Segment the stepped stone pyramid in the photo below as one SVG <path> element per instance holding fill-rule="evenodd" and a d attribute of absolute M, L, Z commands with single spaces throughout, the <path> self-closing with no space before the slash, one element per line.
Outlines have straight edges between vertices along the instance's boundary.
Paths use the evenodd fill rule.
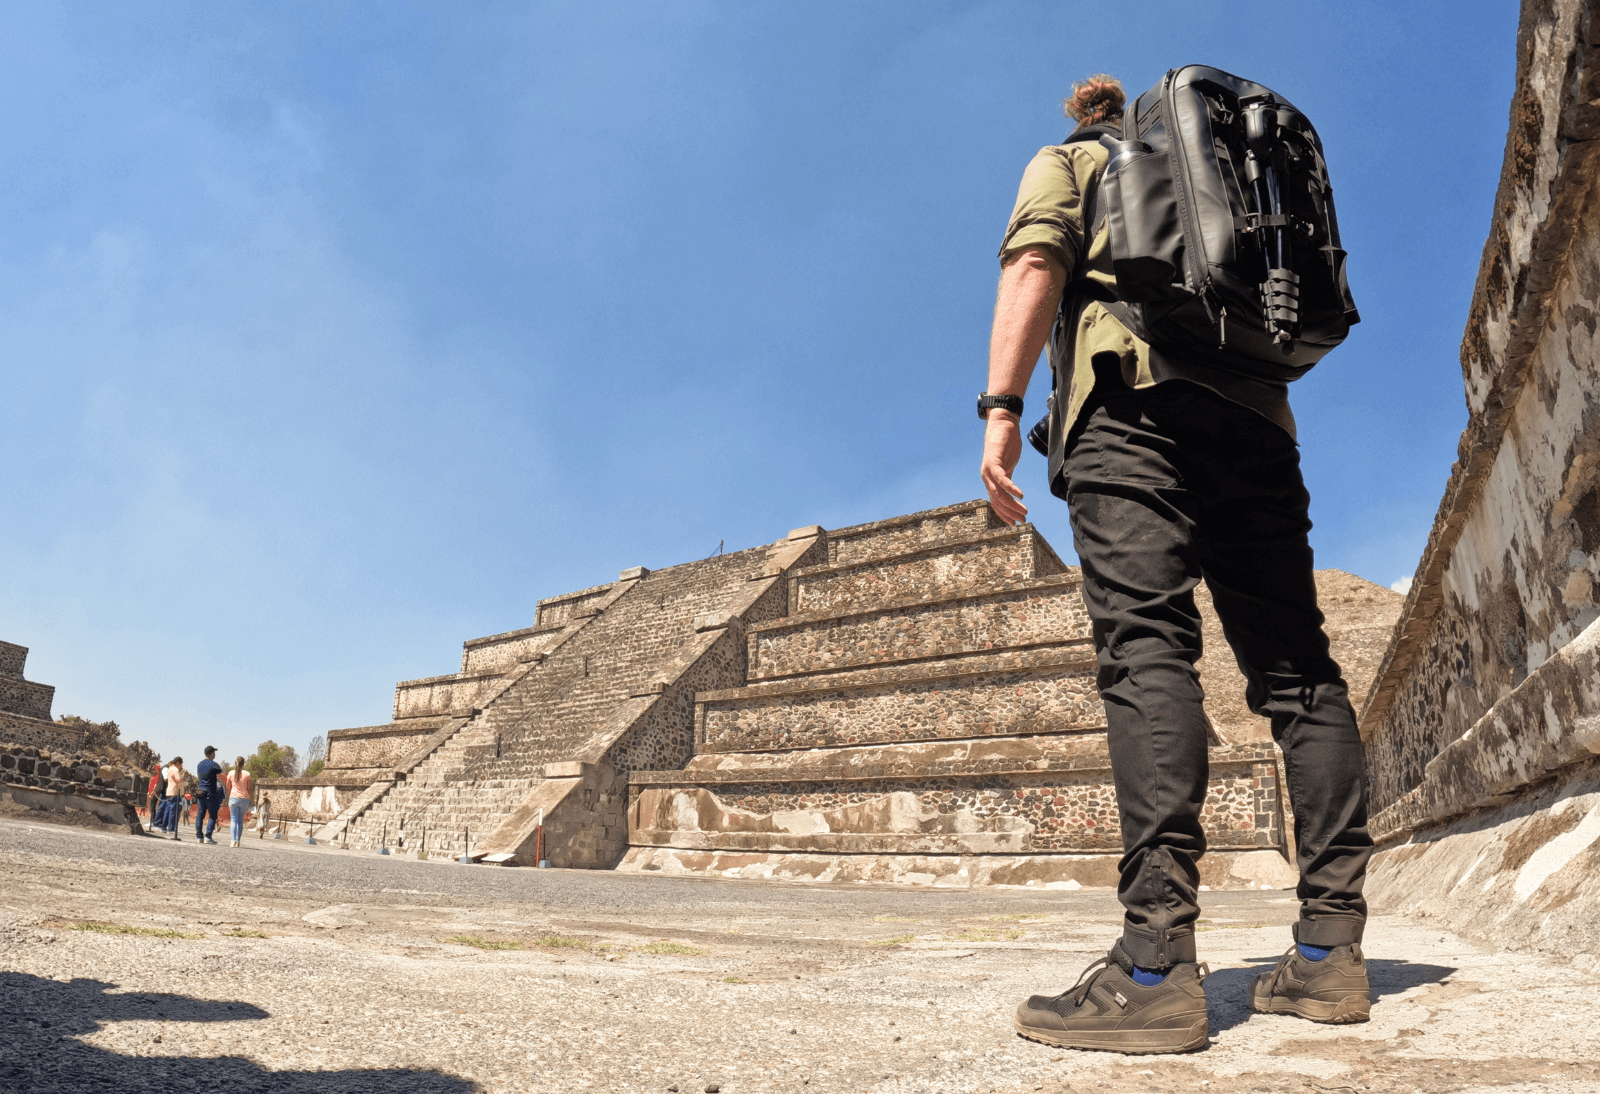
<path fill-rule="evenodd" d="M 1115 885 L 1121 837 L 1078 569 L 1065 566 L 1032 525 L 1002 526 L 981 500 L 834 531 L 805 527 L 772 545 L 655 571 L 625 570 L 616 582 L 540 601 L 534 627 L 466 642 L 460 673 L 398 684 L 393 723 L 331 733 L 329 768 L 316 780 L 276 780 L 268 786 L 298 790 L 309 816 L 324 816 L 318 836 L 358 847 L 395 846 L 459 854 L 461 830 L 470 828 L 472 858 L 637 871 L 964 885 Z M 1214 888 L 1292 885 L 1292 811 L 1283 797 L 1282 762 L 1262 723 L 1234 709 L 1237 669 L 1213 651 L 1202 664 L 1202 681 L 1219 678 L 1226 714 L 1215 715 L 1206 821 L 1213 852 L 1203 862 L 1203 881 Z M 1381 643 L 1401 597 L 1338 571 L 1323 571 L 1318 585 L 1360 620 L 1330 620 L 1337 657 Z"/>

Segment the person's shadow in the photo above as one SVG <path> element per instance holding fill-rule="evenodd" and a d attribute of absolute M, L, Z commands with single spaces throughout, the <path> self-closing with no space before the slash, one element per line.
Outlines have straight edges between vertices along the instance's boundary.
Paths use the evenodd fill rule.
<path fill-rule="evenodd" d="M 1213 1037 L 1248 1020 L 1252 1013 L 1249 1003 L 1253 983 L 1258 976 L 1275 968 L 1279 956 L 1246 959 L 1253 963 L 1250 967 L 1219 970 L 1210 974 L 1205 982 L 1211 1033 Z M 1441 982 L 1458 970 L 1452 967 L 1370 958 L 1366 961 L 1374 1004 L 1381 1002 L 1383 997 L 1399 994 L 1421 984 Z"/>
<path fill-rule="evenodd" d="M 32 1094 L 78 1094 L 85 1091 L 214 1090 L 243 1094 L 466 1094 L 483 1090 L 476 1082 L 438 1072 L 403 1069 L 368 1069 L 333 1071 L 275 1071 L 240 1057 L 125 1056 L 80 1042 L 75 1037 L 93 1032 L 103 1024 L 120 1020 L 161 1018 L 181 1022 L 228 1022 L 261 1019 L 270 1015 L 254 1004 L 207 1000 L 167 993 L 108 993 L 115 985 L 84 978 L 64 983 L 18 972 L 0 972 L 0 1091 L 26 1091 Z"/>

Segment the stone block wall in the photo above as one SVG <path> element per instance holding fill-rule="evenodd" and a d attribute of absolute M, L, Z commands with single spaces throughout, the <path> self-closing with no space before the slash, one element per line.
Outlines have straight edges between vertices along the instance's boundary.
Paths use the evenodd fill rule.
<path fill-rule="evenodd" d="M 1589 6 L 1579 0 L 1530 0 L 1524 6 L 1518 45 L 1518 73 L 1501 181 L 1461 351 L 1469 419 L 1432 534 L 1362 718 L 1376 811 L 1393 805 L 1425 782 L 1429 765 L 1600 616 L 1600 351 L 1592 326 L 1600 304 L 1600 106 L 1596 106 L 1596 30 Z"/>
<path fill-rule="evenodd" d="M 1014 590 L 955 596 L 941 602 L 915 601 L 884 606 L 833 619 L 825 629 L 812 626 L 813 618 L 800 615 L 750 628 L 749 675 L 754 680 L 879 663 L 928 659 L 1001 647 L 1056 645 L 1089 637 L 1089 624 L 1075 575 L 1065 574 L 1047 579 L 1049 588 L 1031 586 Z"/>
<path fill-rule="evenodd" d="M 1517 38 L 1517 73 L 1501 179 L 1460 353 L 1469 418 L 1432 532 L 1361 720 L 1373 790 L 1373 833 L 1380 843 L 1368 890 L 1374 900 L 1510 946 L 1558 947 L 1600 968 L 1600 947 L 1594 942 L 1594 864 L 1600 854 L 1600 796 L 1595 795 L 1594 756 L 1600 753 L 1600 346 L 1594 329 L 1600 310 L 1600 20 L 1587 0 L 1524 0 Z"/>
<path fill-rule="evenodd" d="M 1074 649 L 1033 651 L 1018 656 L 980 655 L 960 665 L 960 671 L 944 670 L 933 676 L 919 666 L 884 666 L 797 687 L 790 684 L 763 684 L 703 694 L 697 715 L 696 732 L 701 752 L 732 752 L 860 745 L 935 739 L 1083 732 L 1104 729 L 1103 709 L 1094 684 L 1094 653 L 1086 644 Z"/>
<path fill-rule="evenodd" d="M 368 786 L 365 780 L 347 783 L 322 777 L 258 780 L 253 800 L 259 804 L 264 794 L 270 794 L 272 806 L 271 815 L 274 822 L 282 820 L 292 823 L 309 822 L 325 823 L 336 816 Z"/>
<path fill-rule="evenodd" d="M 443 719 L 423 718 L 407 723 L 333 730 L 327 734 L 327 768 L 368 770 L 392 768 L 414 750 L 443 724 Z"/>
<path fill-rule="evenodd" d="M 103 820 L 126 823 L 133 834 L 143 832 L 135 810 L 144 804 L 148 774 L 130 767 L 106 764 L 94 757 L 13 744 L 0 745 L 0 787 L 21 804 L 48 809 L 73 808 L 93 812 Z"/>
<path fill-rule="evenodd" d="M 481 697 L 500 681 L 501 672 L 452 674 L 396 683 L 393 717 L 396 722 L 414 718 L 441 718 L 470 711 L 479 705 Z"/>
<path fill-rule="evenodd" d="M 875 558 L 797 570 L 790 578 L 790 613 L 803 614 L 864 609 L 908 598 L 925 599 L 1067 571 L 1048 544 L 1028 526 L 975 532 L 966 546 L 951 550 L 936 545 L 908 555 Z"/>
<path fill-rule="evenodd" d="M 974 501 L 856 526 L 830 534 L 827 541 L 827 562 L 833 565 L 853 563 L 900 554 L 907 554 L 944 543 L 970 538 L 980 533 L 1004 527 L 985 502 Z"/>
<path fill-rule="evenodd" d="M 538 602 L 534 629 L 541 630 L 562 628 L 575 620 L 593 612 L 594 608 L 613 590 L 615 583 L 609 583 L 557 596 L 543 599 Z"/>
<path fill-rule="evenodd" d="M 54 687 L 26 680 L 23 676 L 28 648 L 8 642 L 0 642 L 0 714 L 10 714 L 46 722 L 51 722 Z"/>
<path fill-rule="evenodd" d="M 50 720 L 53 701 L 54 687 L 17 678 L 0 676 L 0 711 L 43 720 Z"/>
<path fill-rule="evenodd" d="M 81 750 L 84 744 L 85 733 L 66 724 L 8 714 L 0 712 L 0 742 L 63 752 L 75 752 Z"/>
<path fill-rule="evenodd" d="M 0 641 L 0 677 L 23 677 L 28 648 L 13 643 Z"/>
<path fill-rule="evenodd" d="M 537 626 L 471 640 L 464 643 L 461 671 L 461 675 L 500 675 L 543 652 L 550 639 L 564 624 L 557 623 L 553 625 Z"/>

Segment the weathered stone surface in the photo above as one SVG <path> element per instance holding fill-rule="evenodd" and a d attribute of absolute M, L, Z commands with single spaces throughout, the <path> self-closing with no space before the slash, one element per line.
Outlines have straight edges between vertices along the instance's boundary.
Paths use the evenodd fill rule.
<path fill-rule="evenodd" d="M 1600 895 L 1592 885 L 1592 831 L 1593 756 L 1600 741 L 1600 356 L 1595 334 L 1600 305 L 1600 142 L 1596 142 L 1600 69 L 1600 26 L 1583 0 L 1527 0 L 1519 26 L 1517 79 L 1500 187 L 1461 351 L 1469 419 L 1437 519 L 1362 718 L 1372 787 L 1375 836 L 1391 845 L 1375 860 L 1371 889 L 1375 896 L 1515 945 L 1566 946 L 1591 929 Z"/>
<path fill-rule="evenodd" d="M 10 714 L 50 722 L 54 687 L 26 680 L 23 676 L 28 648 L 8 642 L 0 642 L 0 714 Z"/>
<path fill-rule="evenodd" d="M 10 743 L 0 745 L 0 796 L 26 808 L 58 812 L 69 809 L 89 813 L 108 823 L 125 826 L 132 834 L 143 834 L 135 809 L 144 803 L 147 774 L 130 767 L 108 764 L 95 757 L 51 751 L 25 745 Z"/>
<path fill-rule="evenodd" d="M 1565 955 L 1588 954 L 1588 968 L 1596 969 L 1595 909 L 1600 908 L 1600 761 L 1592 758 L 1563 770 L 1559 778 L 1518 794 L 1508 803 L 1464 817 L 1446 825 L 1419 829 L 1403 843 L 1392 844 L 1375 856 L 1368 892 L 1370 903 L 1385 912 L 1434 921 L 1462 934 L 1493 939 L 1504 949 L 1533 948 Z"/>
<path fill-rule="evenodd" d="M 848 614 L 802 614 L 749 628 L 749 677 L 758 680 L 877 664 L 910 661 L 1006 647 L 1058 645 L 1087 639 L 1090 630 L 1075 572 L 992 587 L 981 592 L 929 600 L 908 599 Z"/>
<path fill-rule="evenodd" d="M 697 715 L 697 743 L 701 752 L 769 750 L 951 738 L 1081 732 L 1104 728 L 1103 710 L 1095 688 L 1093 651 L 1084 645 L 1065 649 L 1013 651 L 1010 656 L 986 654 L 955 661 L 869 669 L 841 680 L 838 674 L 702 694 Z"/>
<path fill-rule="evenodd" d="M 971 539 L 926 547 L 917 551 L 799 570 L 791 576 L 789 606 L 791 614 L 834 613 L 875 608 L 887 602 L 933 599 L 981 588 L 1031 581 L 1038 577 L 1065 573 L 1067 569 L 1046 542 L 1027 525 L 976 532 Z"/>

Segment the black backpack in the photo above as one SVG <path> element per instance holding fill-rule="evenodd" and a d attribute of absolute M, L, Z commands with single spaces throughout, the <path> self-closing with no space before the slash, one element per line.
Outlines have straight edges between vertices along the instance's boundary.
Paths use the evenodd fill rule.
<path fill-rule="evenodd" d="M 1114 127 L 1088 126 L 1070 139 L 1099 139 L 1112 153 L 1090 207 L 1091 232 L 1108 221 L 1118 297 L 1105 306 L 1137 336 L 1157 347 L 1242 374 L 1277 381 L 1296 380 L 1344 339 L 1359 317 L 1348 288 L 1331 187 L 1319 137 L 1307 117 L 1270 89 L 1214 68 L 1194 64 L 1173 70 L 1126 109 L 1119 140 Z"/>

